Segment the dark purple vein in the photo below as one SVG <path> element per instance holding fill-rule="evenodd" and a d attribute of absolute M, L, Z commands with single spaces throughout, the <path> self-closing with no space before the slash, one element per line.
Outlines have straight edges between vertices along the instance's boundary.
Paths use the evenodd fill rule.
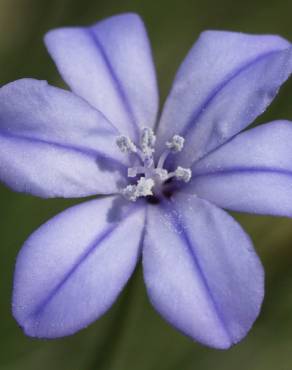
<path fill-rule="evenodd" d="M 238 67 L 236 70 L 229 74 L 223 79 L 221 83 L 218 84 L 216 88 L 214 88 L 197 110 L 192 114 L 190 119 L 182 131 L 181 136 L 187 136 L 190 130 L 195 128 L 199 118 L 205 111 L 212 102 L 216 97 L 232 80 L 238 76 L 243 72 L 253 65 L 274 54 L 278 53 L 282 51 L 281 49 L 277 50 L 274 50 L 267 53 L 262 54 Z"/>
<path fill-rule="evenodd" d="M 73 146 L 67 144 L 63 144 L 32 137 L 18 135 L 6 132 L 0 132 L 0 136 L 13 140 L 26 141 L 32 144 L 35 143 L 42 145 L 45 145 L 53 147 L 57 149 L 65 150 L 77 153 L 79 154 L 95 160 L 99 158 L 104 159 L 118 166 L 123 169 L 127 168 L 123 163 L 111 157 L 109 157 L 103 153 L 99 151 L 81 147 Z"/>
<path fill-rule="evenodd" d="M 74 274 L 81 265 L 91 256 L 93 252 L 95 252 L 97 248 L 101 246 L 103 242 L 107 240 L 115 230 L 117 230 L 125 221 L 129 217 L 138 209 L 136 206 L 132 206 L 128 214 L 124 216 L 122 221 L 114 223 L 96 237 L 93 241 L 84 252 L 78 258 L 68 272 L 64 274 L 63 278 L 60 281 L 51 291 L 47 296 L 36 308 L 29 317 L 36 317 L 40 315 L 45 308 L 52 300 L 55 296 L 63 287 L 66 283 Z"/>
<path fill-rule="evenodd" d="M 137 133 L 139 132 L 139 128 L 136 120 L 131 106 L 126 93 L 119 79 L 116 74 L 109 58 L 97 35 L 93 30 L 92 28 L 87 28 L 88 34 L 89 34 L 100 53 L 108 70 L 112 80 L 114 86 L 117 92 L 120 97 L 124 107 L 132 124 L 133 124 Z"/>
<path fill-rule="evenodd" d="M 178 212 L 175 208 L 173 202 L 171 206 L 164 204 L 164 208 L 166 208 L 169 215 L 172 223 L 174 227 L 179 232 L 177 234 L 184 244 L 186 245 L 188 254 L 189 254 L 194 268 L 196 273 L 199 272 L 199 275 L 208 295 L 219 320 L 229 339 L 233 344 L 233 337 L 229 330 L 228 326 L 218 306 L 208 282 L 208 281 L 202 268 L 198 257 L 195 252 L 195 248 L 193 248 L 192 244 L 195 244 L 191 242 L 187 232 L 182 223 L 181 219 L 177 217 Z"/>
<path fill-rule="evenodd" d="M 283 169 L 276 168 L 254 167 L 245 167 L 247 168 L 241 167 L 231 167 L 231 168 L 209 171 L 210 172 L 195 173 L 194 171 L 192 182 L 199 178 L 203 177 L 222 176 L 235 175 L 246 174 L 251 173 L 249 174 L 266 173 L 271 173 L 288 176 L 292 176 L 292 171 Z"/>

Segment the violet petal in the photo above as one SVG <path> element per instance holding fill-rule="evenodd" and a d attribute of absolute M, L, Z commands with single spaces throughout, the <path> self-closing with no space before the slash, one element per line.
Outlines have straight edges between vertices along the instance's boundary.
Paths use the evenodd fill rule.
<path fill-rule="evenodd" d="M 102 115 L 83 100 L 70 92 L 50 86 L 44 81 L 29 79 L 25 79 L 16 81 L 4 86 L 0 90 L 0 179 L 8 186 L 14 190 L 24 192 L 43 197 L 77 197 L 95 194 L 105 194 L 118 192 L 119 185 L 126 173 L 126 157 L 120 152 L 115 143 L 118 133 Z"/>
<path fill-rule="evenodd" d="M 191 195 L 179 194 L 163 208 L 152 206 L 149 211 L 143 254 L 144 275 L 147 288 L 152 304 L 167 321 L 190 337 L 206 345 L 217 348 L 225 349 L 241 340 L 248 332 L 259 313 L 264 293 L 264 274 L 262 266 L 254 250 L 250 239 L 233 218 L 222 210 L 201 199 Z"/>
<path fill-rule="evenodd" d="M 159 143 L 163 146 L 165 141 L 173 134 L 179 134 L 187 138 L 183 152 L 174 159 L 186 167 L 229 139 L 250 124 L 272 101 L 281 85 L 290 76 L 292 69 L 292 53 L 291 44 L 278 36 L 266 36 L 248 35 L 240 33 L 213 31 L 207 31 L 202 34 L 180 67 L 164 109 L 159 127 Z"/>
<path fill-rule="evenodd" d="M 47 338 L 54 338 L 72 334 L 88 325 L 102 315 L 113 303 L 133 272 L 140 254 L 140 242 L 144 225 L 145 212 L 144 208 L 133 206 L 120 209 L 116 207 L 124 207 L 117 202 L 117 198 L 109 197 L 104 199 L 94 200 L 72 207 L 50 220 L 33 233 L 25 243 L 17 259 L 14 284 L 13 301 L 13 314 L 28 336 Z M 121 213 L 121 218 L 117 217 L 117 211 Z M 127 239 L 124 235 L 131 235 Z"/>
<path fill-rule="evenodd" d="M 62 76 L 74 92 L 82 97 L 99 110 L 124 134 L 133 135 L 133 131 L 140 127 L 154 127 L 158 106 L 158 93 L 156 79 L 148 37 L 143 23 L 139 16 L 132 14 L 124 14 L 109 18 L 90 27 L 61 28 L 49 32 L 45 38 L 46 45 Z"/>
<path fill-rule="evenodd" d="M 286 121 L 275 121 L 249 130 L 238 135 L 230 141 L 198 162 L 193 168 L 193 179 L 187 189 L 221 207 L 237 211 L 253 213 L 286 216 L 292 217 L 292 122 Z"/>

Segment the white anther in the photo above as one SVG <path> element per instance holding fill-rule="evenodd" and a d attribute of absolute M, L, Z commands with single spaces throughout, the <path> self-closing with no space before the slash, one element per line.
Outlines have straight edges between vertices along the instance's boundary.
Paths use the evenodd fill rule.
<path fill-rule="evenodd" d="M 141 146 L 142 152 L 148 155 L 153 153 L 154 151 L 154 146 L 156 141 L 156 137 L 152 129 L 148 128 L 144 128 L 142 131 L 141 136 Z"/>
<path fill-rule="evenodd" d="M 122 190 L 121 192 L 124 197 L 128 200 L 132 201 L 136 201 L 138 197 L 148 196 L 153 195 L 152 190 L 152 189 L 155 184 L 152 178 L 149 178 L 141 177 L 137 183 L 137 185 L 129 185 L 123 189 Z"/>
<path fill-rule="evenodd" d="M 153 179 L 151 178 L 149 178 L 141 177 L 138 182 L 136 187 L 136 191 L 137 197 L 153 195 L 152 190 L 152 189 L 155 184 Z"/>
<path fill-rule="evenodd" d="M 163 182 L 167 180 L 169 175 L 167 170 L 166 170 L 162 168 L 156 168 L 155 170 L 154 168 L 154 172 L 153 170 L 155 176 L 157 176 L 160 182 Z"/>
<path fill-rule="evenodd" d="M 185 182 L 189 182 L 191 178 L 192 174 L 191 170 L 187 168 L 183 168 L 179 166 L 175 171 L 174 173 L 175 177 L 179 180 L 181 180 Z"/>
<path fill-rule="evenodd" d="M 170 141 L 166 142 L 166 147 L 172 151 L 175 152 L 180 152 L 183 148 L 185 139 L 182 137 L 178 135 L 174 135 Z"/>
<path fill-rule="evenodd" d="M 124 153 L 133 153 L 137 152 L 137 148 L 135 144 L 133 143 L 129 137 L 125 136 L 120 136 L 116 139 L 116 143 L 120 150 Z"/>
<path fill-rule="evenodd" d="M 136 201 L 137 199 L 137 186 L 135 185 L 127 185 L 121 192 L 122 194 L 127 200 L 132 201 Z"/>

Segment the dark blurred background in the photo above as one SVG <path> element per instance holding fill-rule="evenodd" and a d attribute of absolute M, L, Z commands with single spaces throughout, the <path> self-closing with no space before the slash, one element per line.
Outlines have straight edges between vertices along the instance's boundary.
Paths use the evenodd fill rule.
<path fill-rule="evenodd" d="M 166 324 L 152 309 L 146 296 L 139 267 L 129 285 L 112 309 L 100 320 L 75 336 L 53 341 L 42 341 L 26 338 L 11 316 L 10 305 L 13 272 L 16 255 L 22 244 L 32 231 L 50 217 L 77 201 L 59 200 L 42 200 L 12 192 L 0 185 L 1 218 L 0 235 L 0 370 L 103 370 L 202 370 L 215 368 L 219 370 L 292 370 L 292 220 L 281 218 L 261 217 L 235 214 L 235 216 L 252 237 L 266 270 L 266 295 L 262 312 L 253 329 L 244 341 L 226 352 L 213 350 L 192 342 Z M 51 84 L 62 85 L 56 70 L 45 49 L 42 40 L 44 33 L 51 28 L 67 25 L 86 25 L 116 13 L 131 11 L 139 13 L 145 21 L 152 43 L 162 98 L 166 96 L 176 69 L 184 56 L 201 31 L 207 29 L 219 29 L 241 31 L 251 33 L 276 33 L 292 40 L 292 0 L 220 0 L 61 0 L 0 0 L 0 85 L 22 77 L 32 77 L 48 80 Z M 270 108 L 256 123 L 280 118 L 292 119 L 292 79 L 285 86 Z"/>

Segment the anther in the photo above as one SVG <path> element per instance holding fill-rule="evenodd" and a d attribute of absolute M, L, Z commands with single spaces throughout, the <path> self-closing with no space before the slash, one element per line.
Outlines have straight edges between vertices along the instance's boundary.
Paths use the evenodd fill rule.
<path fill-rule="evenodd" d="M 124 188 L 121 192 L 123 196 L 127 199 L 131 201 L 135 201 L 140 197 L 150 196 L 153 195 L 152 188 L 153 188 L 155 184 L 152 178 L 149 178 L 141 177 L 137 183 L 137 185 L 129 185 Z"/>
<path fill-rule="evenodd" d="M 133 143 L 129 137 L 125 136 L 120 136 L 116 139 L 116 143 L 120 150 L 124 153 L 135 153 L 137 152 L 137 148 L 135 144 Z"/>
<path fill-rule="evenodd" d="M 138 197 L 144 196 L 148 196 L 153 195 L 152 190 L 152 189 L 155 184 L 152 178 L 149 178 L 141 177 L 137 183 L 136 191 Z"/>
<path fill-rule="evenodd" d="M 165 144 L 167 148 L 161 155 L 158 162 L 157 167 L 159 168 L 163 168 L 165 161 L 170 153 L 177 153 L 181 151 L 182 151 L 184 144 L 185 139 L 181 136 L 177 135 L 174 135 L 171 140 L 166 142 L 166 144 Z"/>
<path fill-rule="evenodd" d="M 166 142 L 166 147 L 172 151 L 173 152 L 178 152 L 182 151 L 184 144 L 185 139 L 181 136 L 177 135 L 174 135 L 170 141 Z"/>
<path fill-rule="evenodd" d="M 152 129 L 150 128 L 145 128 L 142 130 L 140 142 L 141 146 L 142 152 L 146 154 L 152 154 L 154 150 L 154 146 L 156 141 L 156 137 Z"/>
<path fill-rule="evenodd" d="M 181 180 L 185 182 L 189 182 L 191 178 L 192 174 L 191 170 L 187 168 L 183 168 L 179 166 L 174 172 L 174 176 L 179 180 Z"/>
<path fill-rule="evenodd" d="M 137 186 L 135 185 L 127 185 L 123 190 L 122 188 L 121 193 L 127 200 L 132 201 L 136 201 L 137 199 L 136 190 Z"/>

